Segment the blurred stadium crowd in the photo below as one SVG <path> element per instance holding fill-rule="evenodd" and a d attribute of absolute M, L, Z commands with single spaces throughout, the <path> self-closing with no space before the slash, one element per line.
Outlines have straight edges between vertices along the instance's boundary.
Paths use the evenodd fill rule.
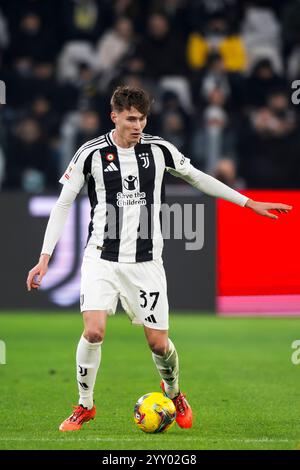
<path fill-rule="evenodd" d="M 153 110 L 148 122 L 146 132 L 160 135 L 174 143 L 200 169 L 210 173 L 235 188 L 294 188 L 300 186 L 300 137 L 299 108 L 291 103 L 291 81 L 300 78 L 300 1 L 182 0 L 0 0 L 0 79 L 6 83 L 7 105 L 0 105 L 0 190 L 22 190 L 35 193 L 58 188 L 57 180 L 65 169 L 75 150 L 83 143 L 111 129 L 109 101 L 112 90 L 120 83 L 145 87 L 154 98 Z"/>

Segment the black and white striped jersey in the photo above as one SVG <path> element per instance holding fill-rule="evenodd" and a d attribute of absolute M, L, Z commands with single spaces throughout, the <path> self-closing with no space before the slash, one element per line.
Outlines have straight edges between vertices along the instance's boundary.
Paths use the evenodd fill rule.
<path fill-rule="evenodd" d="M 141 262 L 159 258 L 162 254 L 163 240 L 161 231 L 160 214 L 163 179 L 165 171 L 171 169 L 176 170 L 184 175 L 190 163 L 173 145 L 159 137 L 143 134 L 138 144 L 128 149 L 118 147 L 113 140 L 113 131 L 90 141 L 80 147 L 70 163 L 60 182 L 78 193 L 86 182 L 91 206 L 91 219 L 89 227 L 88 244 L 94 244 L 100 247 L 102 259 L 121 262 Z"/>
<path fill-rule="evenodd" d="M 113 141 L 113 130 L 108 133 L 88 142 L 79 148 L 70 163 L 60 182 L 78 193 L 86 182 L 91 206 L 91 218 L 87 243 L 96 245 L 100 248 L 101 258 L 117 262 L 142 262 L 159 258 L 162 254 L 163 244 L 160 215 L 161 211 L 163 180 L 166 171 L 182 178 L 201 191 L 213 196 L 222 198 L 243 206 L 248 198 L 192 166 L 189 159 L 185 157 L 170 143 L 159 137 L 143 133 L 139 144 L 127 149 L 119 147 Z M 49 245 L 48 252 L 51 252 L 51 244 L 46 237 L 45 247 Z"/>

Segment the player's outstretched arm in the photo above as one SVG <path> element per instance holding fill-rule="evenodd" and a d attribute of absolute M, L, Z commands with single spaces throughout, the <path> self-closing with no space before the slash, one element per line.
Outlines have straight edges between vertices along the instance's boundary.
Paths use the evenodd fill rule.
<path fill-rule="evenodd" d="M 259 202 L 254 200 L 248 199 L 245 205 L 245 207 L 252 209 L 254 212 L 260 215 L 268 217 L 274 219 L 278 219 L 278 216 L 268 211 L 270 210 L 274 210 L 278 212 L 279 213 L 288 213 L 292 208 L 292 206 L 286 204 L 280 203 Z"/>
<path fill-rule="evenodd" d="M 169 168 L 170 173 L 180 177 L 190 184 L 206 194 L 223 199 L 228 201 L 251 209 L 257 214 L 274 219 L 278 219 L 278 216 L 270 212 L 270 210 L 274 210 L 280 213 L 288 213 L 292 208 L 292 206 L 281 203 L 260 202 L 249 199 L 249 198 L 221 182 L 212 176 L 198 170 L 191 164 L 188 159 L 184 158 L 178 163 L 176 169 Z"/>
<path fill-rule="evenodd" d="M 64 186 L 56 203 L 51 212 L 45 234 L 44 241 L 39 261 L 29 272 L 26 283 L 28 292 L 32 289 L 38 289 L 40 286 L 43 278 L 47 272 L 50 258 L 58 240 L 62 232 L 70 209 L 73 202 L 76 199 L 77 193 L 66 186 Z"/>

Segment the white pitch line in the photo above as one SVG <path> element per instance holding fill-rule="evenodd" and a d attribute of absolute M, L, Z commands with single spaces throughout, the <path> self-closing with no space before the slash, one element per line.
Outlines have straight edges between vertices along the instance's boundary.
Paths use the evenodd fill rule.
<path fill-rule="evenodd" d="M 60 442 L 64 443 L 69 442 L 89 442 L 87 441 L 104 442 L 109 441 L 116 442 L 120 442 L 124 441 L 127 442 L 132 441 L 137 443 L 140 441 L 147 441 L 149 442 L 154 439 L 159 439 L 161 440 L 160 436 L 149 436 L 149 438 L 144 437 L 130 438 L 126 437 L 120 438 L 103 438 L 99 437 L 73 438 L 60 439 L 56 438 L 20 438 L 16 437 L 12 438 L 6 438 L 0 437 L 0 441 L 19 441 L 24 442 L 28 441 L 39 442 Z M 204 441 L 213 442 L 220 441 L 231 442 L 252 443 L 275 442 L 288 442 L 299 441 L 300 438 L 291 439 L 271 438 L 265 437 L 257 439 L 253 438 L 237 439 L 239 438 L 206 438 L 202 437 L 200 438 L 184 438 L 184 442 L 187 441 Z M 174 440 L 178 440 L 178 436 L 174 436 Z"/>

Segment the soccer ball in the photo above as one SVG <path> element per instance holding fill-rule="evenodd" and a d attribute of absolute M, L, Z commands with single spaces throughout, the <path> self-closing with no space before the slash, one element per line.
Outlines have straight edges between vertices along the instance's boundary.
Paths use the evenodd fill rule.
<path fill-rule="evenodd" d="M 175 406 L 171 399 L 170 399 L 161 393 L 155 392 L 154 392 L 143 395 L 137 402 L 134 408 L 134 420 L 139 429 L 147 433 L 157 433 L 164 432 L 171 428 L 174 425 L 176 417 L 176 411 Z"/>

